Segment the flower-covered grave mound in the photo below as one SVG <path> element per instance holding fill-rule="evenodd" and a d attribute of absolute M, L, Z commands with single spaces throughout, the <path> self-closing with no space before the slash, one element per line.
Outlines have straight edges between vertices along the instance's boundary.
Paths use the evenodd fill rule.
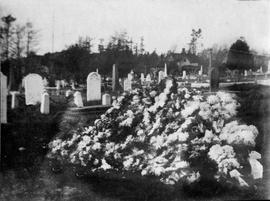
<path fill-rule="evenodd" d="M 204 95 L 198 90 L 178 87 L 175 81 L 171 79 L 167 79 L 162 86 L 154 86 L 133 90 L 129 93 L 123 93 L 101 117 L 95 121 L 94 126 L 85 127 L 83 131 L 73 131 L 71 135 L 55 139 L 50 144 L 50 150 L 49 157 L 64 161 L 82 167 L 93 173 L 98 172 L 108 172 L 112 171 L 138 173 L 142 175 L 149 175 L 158 177 L 163 183 L 172 184 L 183 182 L 189 184 L 205 178 L 211 178 L 218 182 L 234 184 L 244 187 L 252 186 L 254 179 L 261 178 L 261 174 L 251 168 L 262 165 L 256 160 L 260 158 L 260 154 L 254 151 L 255 142 L 258 132 L 255 126 L 242 124 L 236 117 L 238 105 L 234 95 L 224 92 L 218 92 L 213 95 Z"/>

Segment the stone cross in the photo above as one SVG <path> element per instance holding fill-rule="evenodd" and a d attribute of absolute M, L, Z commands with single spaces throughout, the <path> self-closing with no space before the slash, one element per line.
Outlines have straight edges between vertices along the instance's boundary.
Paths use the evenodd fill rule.
<path fill-rule="evenodd" d="M 41 102 L 41 96 L 43 92 L 44 88 L 41 75 L 35 74 L 30 74 L 25 77 L 25 97 L 26 105 L 36 105 L 36 104 Z"/>
<path fill-rule="evenodd" d="M 159 71 L 158 76 L 158 83 L 160 83 L 164 78 L 164 72 L 163 71 Z"/>
<path fill-rule="evenodd" d="M 7 77 L 1 72 L 0 71 L 1 87 L 1 109 L 0 107 L 1 113 L 1 123 L 7 123 Z M 1 143 L 1 139 L 0 141 Z"/>
<path fill-rule="evenodd" d="M 114 92 L 118 90 L 119 88 L 119 81 L 118 72 L 118 68 L 114 63 L 113 67 L 112 78 L 112 91 L 114 91 Z"/>
<path fill-rule="evenodd" d="M 19 93 L 18 91 L 10 91 L 11 96 L 12 94 L 11 105 L 11 109 L 15 109 L 18 105 L 18 101 L 17 96 Z"/>
<path fill-rule="evenodd" d="M 124 79 L 124 91 L 128 91 L 132 90 L 132 81 L 131 80 L 127 78 L 128 79 Z"/>
<path fill-rule="evenodd" d="M 77 90 L 74 94 L 74 102 L 77 107 L 83 107 L 84 106 L 83 103 L 82 97 L 80 92 L 78 91 Z"/>
<path fill-rule="evenodd" d="M 49 114 L 50 110 L 50 103 L 49 94 L 46 92 L 42 94 L 42 98 L 40 108 L 40 112 L 43 114 Z"/>
<path fill-rule="evenodd" d="M 101 100 L 101 77 L 97 72 L 93 72 L 89 74 L 87 78 L 87 101 L 97 101 Z"/>
<path fill-rule="evenodd" d="M 103 93 L 102 100 L 102 105 L 111 105 L 111 98 L 110 94 L 105 93 L 104 95 Z"/>

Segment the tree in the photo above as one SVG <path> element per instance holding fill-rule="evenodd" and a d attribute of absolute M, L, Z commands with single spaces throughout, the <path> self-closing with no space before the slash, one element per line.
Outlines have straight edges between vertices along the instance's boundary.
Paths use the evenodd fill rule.
<path fill-rule="evenodd" d="M 202 30 L 199 28 L 197 32 L 195 29 L 192 29 L 191 38 L 191 40 L 189 44 L 189 52 L 193 54 L 196 54 L 197 53 L 197 49 L 198 41 L 201 37 Z"/>
<path fill-rule="evenodd" d="M 230 69 L 233 70 L 238 70 L 241 72 L 245 71 L 243 70 L 254 69 L 254 62 L 252 53 L 251 53 L 248 45 L 242 36 L 241 38 L 231 45 L 227 58 L 226 66 Z"/>
<path fill-rule="evenodd" d="M 27 22 L 26 25 L 26 56 L 30 56 L 29 55 L 34 53 L 36 51 L 35 47 L 37 46 L 37 37 L 38 31 L 33 28 L 33 24 L 31 22 Z"/>

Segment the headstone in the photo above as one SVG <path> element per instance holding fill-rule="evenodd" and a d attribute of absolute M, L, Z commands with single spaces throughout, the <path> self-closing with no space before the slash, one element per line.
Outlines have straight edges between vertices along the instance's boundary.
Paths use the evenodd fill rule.
<path fill-rule="evenodd" d="M 42 114 L 49 114 L 50 110 L 50 103 L 49 94 L 46 92 L 42 94 L 42 98 L 41 102 L 40 111 Z"/>
<path fill-rule="evenodd" d="M 151 75 L 149 74 L 147 74 L 146 78 L 146 82 L 151 82 L 152 80 L 151 79 Z"/>
<path fill-rule="evenodd" d="M 118 68 L 114 63 L 113 67 L 112 78 L 112 91 L 114 91 L 114 92 L 118 90 L 119 88 L 119 81 L 118 72 Z"/>
<path fill-rule="evenodd" d="M 18 105 L 18 101 L 17 96 L 19 93 L 18 91 L 10 91 L 11 97 L 12 95 L 11 102 L 11 109 L 15 109 Z"/>
<path fill-rule="evenodd" d="M 56 80 L 55 83 L 57 91 L 58 89 L 59 91 L 61 87 L 61 83 L 60 80 Z"/>
<path fill-rule="evenodd" d="M 36 74 L 30 74 L 25 77 L 25 97 L 26 105 L 36 105 L 36 104 L 41 102 L 41 96 L 43 92 L 44 88 L 43 85 L 42 78 L 40 75 Z"/>
<path fill-rule="evenodd" d="M 61 87 L 64 88 L 66 87 L 66 81 L 65 80 L 61 80 L 60 83 Z"/>
<path fill-rule="evenodd" d="M 201 64 L 201 67 L 199 71 L 199 76 L 202 76 L 203 72 L 203 66 Z"/>
<path fill-rule="evenodd" d="M 145 78 L 143 73 L 141 73 L 141 76 L 140 81 L 141 79 L 141 84 L 143 84 L 145 82 Z"/>
<path fill-rule="evenodd" d="M 74 94 L 74 102 L 77 107 L 83 107 L 83 102 L 81 94 L 79 91 L 76 91 Z"/>
<path fill-rule="evenodd" d="M 186 76 L 186 71 L 184 70 L 183 72 L 182 79 L 186 79 L 187 75 Z"/>
<path fill-rule="evenodd" d="M 0 77 L 1 81 L 1 109 L 0 107 L 1 113 L 1 123 L 7 123 L 7 77 L 1 72 L 0 71 L 1 79 Z"/>
<path fill-rule="evenodd" d="M 164 72 L 163 71 L 159 71 L 158 78 L 158 83 L 160 83 L 164 78 Z"/>
<path fill-rule="evenodd" d="M 246 70 L 244 70 L 244 75 L 245 77 L 248 76 L 248 71 Z"/>
<path fill-rule="evenodd" d="M 41 81 L 43 81 L 43 86 L 46 87 L 47 87 L 49 83 L 47 79 L 45 78 Z"/>
<path fill-rule="evenodd" d="M 133 75 L 130 73 L 129 72 L 127 79 L 132 80 L 133 80 Z"/>
<path fill-rule="evenodd" d="M 128 91 L 132 90 L 132 81 L 127 78 L 128 79 L 124 79 L 124 91 Z"/>
<path fill-rule="evenodd" d="M 210 91 L 213 92 L 217 91 L 219 87 L 219 72 L 218 68 L 214 68 L 214 67 L 210 69 Z"/>
<path fill-rule="evenodd" d="M 93 72 L 89 74 L 87 78 L 87 101 L 97 101 L 101 99 L 101 77 L 97 72 Z"/>
<path fill-rule="evenodd" d="M 65 96 L 68 97 L 72 95 L 72 91 L 70 89 L 66 91 Z"/>
<path fill-rule="evenodd" d="M 165 62 L 164 71 L 164 77 L 167 77 L 168 76 L 167 71 L 167 64 Z"/>
<path fill-rule="evenodd" d="M 111 105 L 111 98 L 110 94 L 105 93 L 102 97 L 102 105 Z"/>

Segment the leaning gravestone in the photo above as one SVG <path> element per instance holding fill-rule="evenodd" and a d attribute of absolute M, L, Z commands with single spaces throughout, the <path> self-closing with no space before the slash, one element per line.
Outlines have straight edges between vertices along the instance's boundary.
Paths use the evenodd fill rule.
<path fill-rule="evenodd" d="M 214 92 L 218 90 L 219 88 L 219 72 L 218 68 L 213 67 L 213 68 L 210 69 L 210 92 Z"/>
<path fill-rule="evenodd" d="M 93 72 L 89 74 L 87 78 L 87 101 L 97 101 L 101 100 L 101 77 L 97 72 Z"/>
<path fill-rule="evenodd" d="M 110 94 L 105 93 L 102 97 L 102 105 L 111 105 L 111 98 Z"/>
<path fill-rule="evenodd" d="M 1 79 L 0 77 L 1 81 L 1 109 L 0 107 L 1 113 L 1 123 L 7 123 L 7 77 L 1 72 L 0 71 Z"/>
<path fill-rule="evenodd" d="M 41 96 L 43 92 L 44 88 L 43 82 L 41 76 L 37 74 L 30 74 L 25 77 L 25 97 L 26 105 L 36 105 L 36 104 L 41 102 Z"/>
<path fill-rule="evenodd" d="M 42 94 L 42 98 L 41 102 L 40 111 L 42 114 L 49 114 L 50 105 L 49 94 L 46 92 Z"/>
<path fill-rule="evenodd" d="M 132 81 L 131 80 L 127 78 L 128 79 L 124 79 L 124 91 L 128 91 L 132 90 Z"/>

